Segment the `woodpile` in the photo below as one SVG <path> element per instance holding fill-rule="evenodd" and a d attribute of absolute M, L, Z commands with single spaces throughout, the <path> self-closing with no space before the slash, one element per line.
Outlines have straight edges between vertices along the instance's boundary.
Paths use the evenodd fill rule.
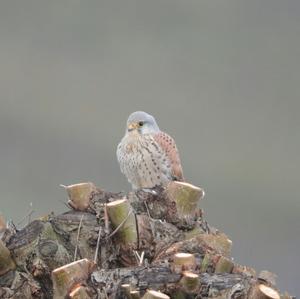
<path fill-rule="evenodd" d="M 60 215 L 49 215 L 31 222 L 21 230 L 15 230 L 12 226 L 6 227 L 3 219 L 0 234 L 0 298 L 85 298 L 154 299 L 175 298 L 179 299 L 200 298 L 288 299 L 292 297 L 286 293 L 284 295 L 276 288 L 272 273 L 265 271 L 260 275 L 256 275 L 254 269 L 236 264 L 230 256 L 232 242 L 225 234 L 210 226 L 205 220 L 199 204 L 204 195 L 202 189 L 187 183 L 179 182 L 172 182 L 166 187 L 153 190 L 141 190 L 127 194 L 107 192 L 98 188 L 92 182 L 64 186 L 68 194 L 70 211 Z"/>

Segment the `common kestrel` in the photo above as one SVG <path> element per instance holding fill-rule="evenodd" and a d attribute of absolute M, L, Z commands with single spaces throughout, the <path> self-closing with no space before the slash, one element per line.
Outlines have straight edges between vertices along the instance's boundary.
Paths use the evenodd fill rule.
<path fill-rule="evenodd" d="M 125 135 L 119 144 L 117 150 L 117 156 L 121 170 L 131 184 L 134 190 L 141 189 L 148 189 L 163 185 L 171 180 L 184 181 L 183 174 L 177 147 L 172 137 L 160 130 L 153 116 L 141 111 L 136 111 L 128 117 Z"/>

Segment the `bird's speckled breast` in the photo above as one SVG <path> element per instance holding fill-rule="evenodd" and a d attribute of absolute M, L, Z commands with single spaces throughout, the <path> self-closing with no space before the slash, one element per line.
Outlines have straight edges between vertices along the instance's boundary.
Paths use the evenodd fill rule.
<path fill-rule="evenodd" d="M 120 165 L 121 170 L 125 175 L 134 188 L 132 189 L 148 188 L 152 188 L 158 185 L 160 185 L 172 179 L 170 162 L 165 154 L 161 149 L 154 139 L 151 134 L 147 134 L 141 135 L 137 132 L 133 132 L 126 134 L 118 146 L 117 155 Z"/>

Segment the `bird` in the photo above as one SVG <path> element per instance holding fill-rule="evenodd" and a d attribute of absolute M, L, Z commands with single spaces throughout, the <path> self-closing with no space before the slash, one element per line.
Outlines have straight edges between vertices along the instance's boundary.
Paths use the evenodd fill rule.
<path fill-rule="evenodd" d="M 133 190 L 139 190 L 141 189 L 150 190 L 159 186 L 165 187 L 169 181 L 184 181 L 183 173 L 178 150 L 173 138 L 166 133 L 160 130 L 155 118 L 151 115 L 142 111 L 137 111 L 130 114 L 127 121 L 125 134 L 118 146 L 116 152 L 121 171 L 127 178 Z"/>

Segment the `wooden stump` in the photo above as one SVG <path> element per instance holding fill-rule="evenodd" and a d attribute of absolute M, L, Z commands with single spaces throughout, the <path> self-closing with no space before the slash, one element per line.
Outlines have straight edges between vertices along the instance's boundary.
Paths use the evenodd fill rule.
<path fill-rule="evenodd" d="M 190 292 L 194 292 L 199 286 L 199 275 L 196 274 L 188 271 L 184 271 L 186 272 L 183 272 L 183 276 L 180 282 L 180 283 L 183 287 L 185 291 L 189 293 Z"/>
<path fill-rule="evenodd" d="M 78 286 L 77 286 L 70 292 L 69 297 L 71 299 L 89 299 L 91 298 L 87 291 L 86 287 L 80 285 Z"/>
<path fill-rule="evenodd" d="M 231 273 L 233 269 L 234 265 L 233 261 L 229 258 L 222 256 L 221 256 L 218 261 L 215 268 L 215 273 Z"/>
<path fill-rule="evenodd" d="M 171 298 L 167 295 L 157 291 L 153 290 L 147 290 L 147 291 L 143 297 L 143 299 L 169 299 Z"/>
<path fill-rule="evenodd" d="M 280 299 L 280 296 L 276 290 L 263 284 L 258 284 L 256 285 L 255 285 L 250 296 L 249 295 L 249 299 Z"/>
<path fill-rule="evenodd" d="M 90 274 L 93 267 L 93 263 L 86 259 L 82 259 L 63 266 L 52 271 L 53 292 L 53 299 L 61 299 L 65 298 L 76 284 L 86 281 Z"/>
<path fill-rule="evenodd" d="M 89 182 L 75 184 L 67 186 L 61 185 L 61 186 L 65 188 L 68 194 L 69 198 L 68 204 L 73 208 L 76 210 L 80 210 L 82 211 L 86 210 L 89 206 L 90 201 L 95 193 L 97 192 L 97 188 L 96 187 L 93 183 Z"/>
<path fill-rule="evenodd" d="M 109 218 L 112 224 L 113 229 L 116 230 L 116 234 L 117 234 L 119 239 L 118 241 L 123 244 L 136 246 L 137 239 L 136 222 L 135 217 L 132 211 L 132 209 L 127 199 L 120 199 L 107 204 L 107 210 Z"/>
<path fill-rule="evenodd" d="M 194 255 L 189 253 L 176 253 L 174 256 L 173 264 L 173 268 L 172 266 L 174 272 L 179 273 L 183 271 L 196 269 L 195 268 L 196 266 L 196 261 Z"/>
<path fill-rule="evenodd" d="M 166 191 L 165 191 L 167 195 L 170 199 L 176 203 L 176 207 L 179 217 L 190 217 L 195 215 L 199 209 L 198 205 L 200 200 L 200 199 L 204 197 L 204 191 L 200 188 L 191 184 L 185 182 L 171 181 L 167 186 Z"/>
<path fill-rule="evenodd" d="M 120 199 L 114 201 L 107 204 L 107 211 L 109 219 L 112 225 L 113 231 L 110 235 L 116 236 L 114 238 L 115 243 L 120 247 L 120 251 L 119 255 L 121 261 L 124 266 L 137 265 L 139 262 L 136 257 L 134 253 L 138 246 L 138 239 L 137 226 L 136 219 L 131 206 L 127 199 Z"/>

